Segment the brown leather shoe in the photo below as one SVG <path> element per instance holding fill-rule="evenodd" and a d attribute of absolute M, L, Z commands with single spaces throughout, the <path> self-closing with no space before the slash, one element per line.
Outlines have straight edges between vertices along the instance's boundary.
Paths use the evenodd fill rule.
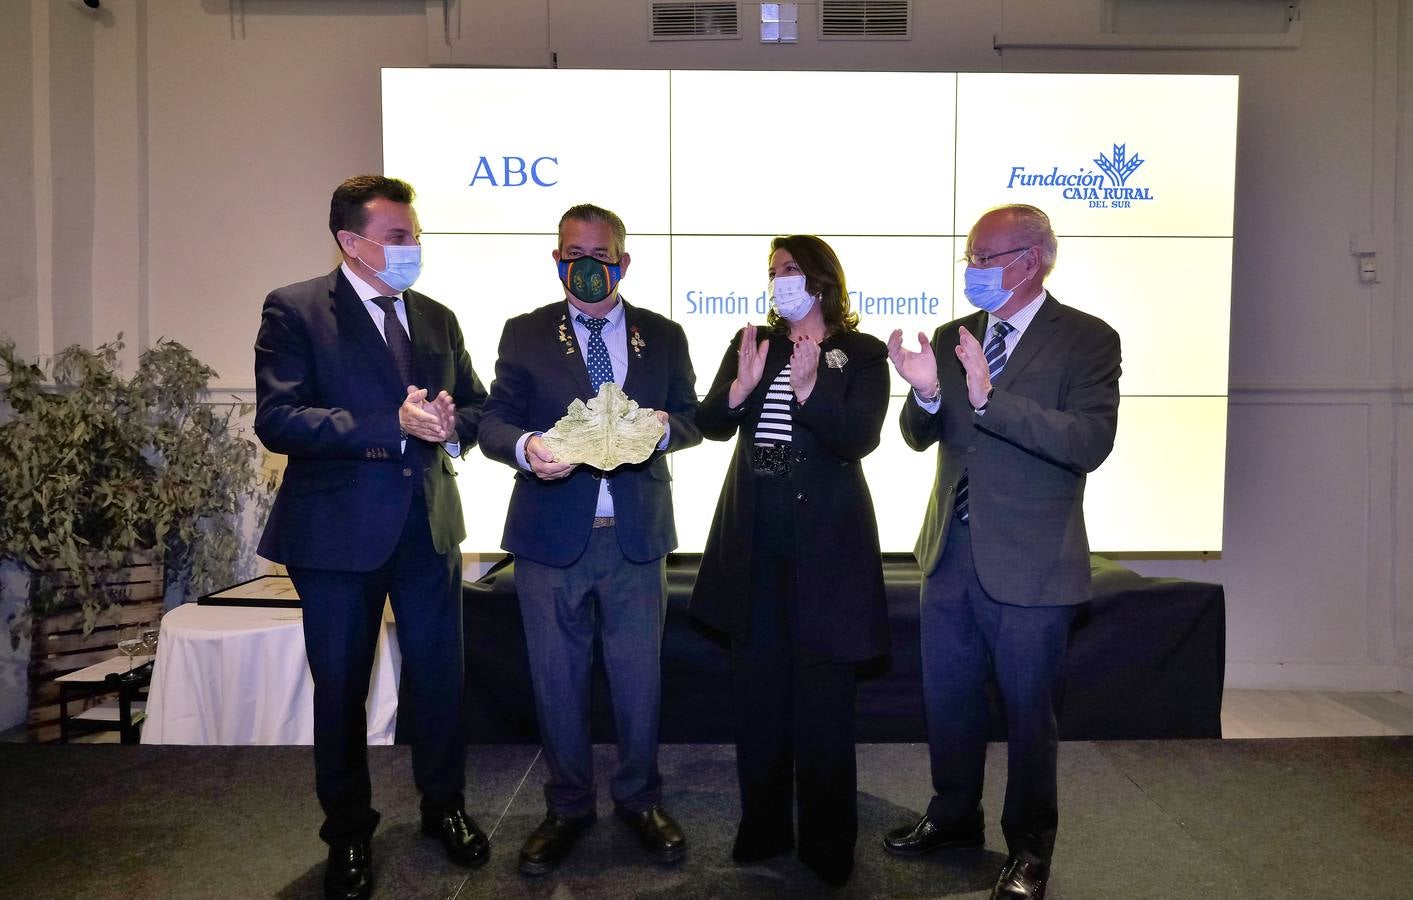
<path fill-rule="evenodd" d="M 1045 893 L 1048 876 L 1048 868 L 1037 863 L 1027 862 L 1011 857 L 1001 871 L 998 881 L 991 895 L 992 900 L 1043 900 Z"/>
<path fill-rule="evenodd" d="M 527 839 L 520 852 L 519 871 L 528 875 L 541 875 L 552 871 L 569 853 L 578 837 L 596 820 L 592 812 L 587 816 L 580 818 L 567 818 L 550 812 Z"/>
<path fill-rule="evenodd" d="M 371 895 L 372 885 L 371 860 L 371 849 L 369 840 L 330 843 L 327 864 L 323 883 L 324 895 L 327 900 L 365 900 Z"/>
<path fill-rule="evenodd" d="M 903 856 L 917 856 L 943 849 L 969 849 L 984 845 L 984 828 L 979 822 L 975 826 L 944 828 L 934 823 L 925 813 L 914 825 L 901 827 L 888 832 L 883 838 L 884 849 L 893 854 Z"/>
<path fill-rule="evenodd" d="M 463 809 L 458 808 L 440 813 L 422 813 L 421 829 L 424 835 L 437 838 L 444 848 L 449 859 L 459 865 L 472 868 L 479 867 L 487 861 L 489 854 L 489 843 L 487 837 Z"/>
<path fill-rule="evenodd" d="M 634 828 L 643 847 L 657 861 L 665 863 L 677 862 L 684 858 L 686 848 L 685 837 L 680 827 L 659 803 L 636 813 L 620 807 L 615 809 L 615 814 Z"/>

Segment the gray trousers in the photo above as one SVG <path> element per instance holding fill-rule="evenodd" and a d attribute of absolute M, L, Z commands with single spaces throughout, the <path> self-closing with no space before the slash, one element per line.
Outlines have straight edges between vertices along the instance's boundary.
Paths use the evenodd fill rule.
<path fill-rule="evenodd" d="M 661 782 L 657 761 L 661 690 L 660 653 L 666 601 L 665 567 L 662 559 L 637 564 L 623 557 L 613 527 L 593 528 L 585 554 L 569 567 L 553 567 L 518 558 L 515 564 L 515 581 L 527 644 L 538 718 L 550 777 L 544 788 L 548 812 L 571 818 L 587 816 L 597 809 L 590 728 L 592 660 L 595 632 L 600 634 L 618 738 L 618 767 L 610 785 L 614 805 L 636 813 L 660 802 Z"/>
<path fill-rule="evenodd" d="M 1058 728 L 1054 712 L 1074 606 L 1013 606 L 994 601 L 982 589 L 972 560 L 970 528 L 956 521 L 951 525 L 938 569 L 923 581 L 921 619 L 924 700 L 935 794 L 927 815 L 942 827 L 961 829 L 980 826 L 989 703 L 985 687 L 988 675 L 995 678 L 1005 710 L 1008 733 L 1008 776 L 1001 824 L 1011 856 L 1047 866 L 1051 860 L 1058 821 L 1057 796 Z"/>

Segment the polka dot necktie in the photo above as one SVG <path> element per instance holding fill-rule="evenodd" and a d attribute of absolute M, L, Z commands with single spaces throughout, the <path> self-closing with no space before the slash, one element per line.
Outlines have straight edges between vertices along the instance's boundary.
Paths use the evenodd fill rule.
<path fill-rule="evenodd" d="M 413 384 L 412 365 L 412 343 L 395 312 L 396 297 L 380 296 L 371 299 L 384 312 L 383 333 L 403 387 Z"/>
<path fill-rule="evenodd" d="M 609 321 L 605 318 L 593 318 L 580 314 L 575 317 L 589 332 L 587 351 L 587 366 L 592 390 L 596 396 L 602 384 L 614 380 L 612 364 L 606 345 L 602 337 L 602 331 Z"/>
<path fill-rule="evenodd" d="M 1007 358 L 1005 339 L 1015 328 L 1005 321 L 998 321 L 993 327 L 993 335 L 985 348 L 984 353 L 988 363 L 990 377 L 993 381 L 1001 373 Z M 969 475 L 965 471 L 958 483 L 956 491 L 955 514 L 960 521 L 967 522 L 969 518 Z"/>

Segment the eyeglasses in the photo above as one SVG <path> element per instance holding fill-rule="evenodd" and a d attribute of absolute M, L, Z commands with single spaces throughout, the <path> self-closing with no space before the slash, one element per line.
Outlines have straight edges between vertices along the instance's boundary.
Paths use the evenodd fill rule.
<path fill-rule="evenodd" d="M 967 250 L 962 259 L 969 264 L 978 267 L 985 267 L 992 261 L 1000 257 L 1030 249 L 1029 245 L 1015 248 L 987 255 L 979 255 Z"/>

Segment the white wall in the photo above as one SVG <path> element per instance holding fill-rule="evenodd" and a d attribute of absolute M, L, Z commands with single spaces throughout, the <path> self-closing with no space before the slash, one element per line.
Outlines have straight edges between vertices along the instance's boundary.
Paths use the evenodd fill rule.
<path fill-rule="evenodd" d="M 0 271 L 0 333 L 12 337 L 22 349 L 32 352 L 38 345 L 38 310 L 36 304 L 36 248 L 34 136 L 34 69 L 29 7 L 25 3 L 4 19 L 0 32 L 0 73 L 0 115 L 11 125 L 0 133 L 0 169 L 10 176 L 0 180 L 0 200 L 6 209 L 17 210 L 19 214 L 0 217 Z"/>
<path fill-rule="evenodd" d="M 1238 73 L 1242 75 L 1225 543 L 1220 560 L 1129 560 L 1141 572 L 1222 582 L 1227 590 L 1229 685 L 1413 691 L 1413 320 L 1402 262 L 1413 257 L 1413 110 L 1413 5 L 1407 0 L 1305 0 L 1295 45 L 1284 49 L 993 49 L 993 33 L 1049 35 L 1073 46 L 1095 36 L 1104 22 L 1168 32 L 1260 31 L 1286 4 L 1254 0 L 914 0 L 914 38 L 904 42 L 820 42 L 814 39 L 814 5 L 801 3 L 801 43 L 792 47 L 761 46 L 749 33 L 753 4 L 743 3 L 747 36 L 740 41 L 647 42 L 645 0 L 453 1 L 450 42 L 442 31 L 442 0 L 205 0 L 180 3 L 106 0 L 97 15 L 68 0 L 21 0 L 0 31 L 0 101 L 9 115 L 0 160 L 15 178 L 3 195 L 33 229 L 0 224 L 0 328 L 30 354 L 126 332 L 134 351 L 163 335 L 182 340 L 220 371 L 222 386 L 241 393 L 251 388 L 252 344 L 261 300 L 268 289 L 326 270 L 336 258 L 324 224 L 329 192 L 343 176 L 381 168 L 379 68 L 433 63 L 540 64 L 553 53 L 561 67 L 669 67 Z M 1348 241 L 1356 233 L 1374 235 L 1381 282 L 1360 285 Z M 998 110 L 998 128 L 1025 129 L 1025 109 Z M 501 327 L 494 309 L 465 328 Z M 492 360 L 474 360 L 488 379 Z"/>

